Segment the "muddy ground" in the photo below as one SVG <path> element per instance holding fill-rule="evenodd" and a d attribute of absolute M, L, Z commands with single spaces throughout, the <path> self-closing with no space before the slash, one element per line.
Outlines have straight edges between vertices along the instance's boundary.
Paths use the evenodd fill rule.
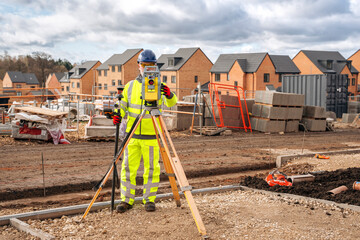
<path fill-rule="evenodd" d="M 230 136 L 205 136 L 189 135 L 188 131 L 182 132 L 173 132 L 172 137 L 175 147 L 184 168 L 187 178 L 199 182 L 197 187 L 213 186 L 226 183 L 230 184 L 240 180 L 236 175 L 240 173 L 247 175 L 253 175 L 262 171 L 267 172 L 275 167 L 275 160 L 278 155 L 297 153 L 333 151 L 338 150 L 360 148 L 360 129 L 337 129 L 337 132 L 307 133 L 295 133 L 282 135 L 278 134 L 248 133 L 241 131 L 235 132 Z M 112 160 L 114 152 L 114 142 L 73 141 L 71 145 L 54 145 L 50 143 L 22 141 L 18 141 L 14 144 L 8 145 L 2 138 L 0 150 L 0 201 L 31 197 L 40 197 L 44 195 L 44 183 L 46 196 L 62 193 L 76 192 L 90 190 L 105 174 Z M 161 177 L 162 182 L 166 185 L 168 181 L 163 169 Z M 44 176 L 42 168 L 42 157 L 44 161 Z M 233 177 L 219 177 L 228 175 Z M 111 179 L 107 185 L 111 185 Z M 194 179 L 204 179 L 204 181 L 198 180 Z M 141 170 L 138 175 L 142 175 Z"/>
<path fill-rule="evenodd" d="M 114 148 L 114 142 L 100 142 L 72 141 L 71 145 L 54 145 L 50 143 L 19 141 L 14 143 L 0 138 L 0 215 L 4 215 L 50 208 L 60 206 L 88 203 L 94 193 L 90 189 L 105 173 L 112 159 Z M 215 136 L 211 137 L 190 135 L 186 132 L 175 132 L 171 133 L 174 144 L 190 183 L 195 188 L 233 184 L 239 184 L 248 176 L 254 176 L 263 179 L 275 166 L 275 160 L 278 155 L 321 152 L 360 148 L 360 129 L 340 128 L 336 132 L 306 133 L 278 134 L 272 134 L 235 132 L 230 136 Z M 360 235 L 359 226 L 355 226 L 360 219 L 357 213 L 332 210 L 332 206 L 319 207 L 314 203 L 309 204 L 289 203 L 283 200 L 255 194 L 250 196 L 242 191 L 236 193 L 210 195 L 196 198 L 201 213 L 213 239 L 269 239 L 273 237 L 286 236 L 290 238 L 321 239 L 354 239 Z M 149 233 L 157 239 L 166 239 L 170 236 L 177 239 L 194 239 L 198 234 L 188 208 L 173 210 L 174 202 L 160 202 L 156 215 L 145 214 L 141 204 L 125 215 L 115 215 L 109 219 L 108 210 L 88 214 L 89 221 L 80 229 L 73 218 L 63 218 L 58 220 L 28 221 L 33 226 L 53 234 L 61 239 L 95 239 L 100 237 L 108 239 L 124 236 L 128 239 L 145 239 Z M 294 160 L 279 170 L 289 174 L 297 174 L 321 170 L 330 171 L 358 167 L 360 154 L 333 156 L 329 159 L 303 158 Z M 0 232 L 8 239 L 32 239 L 10 227 L 1 227 Z M 160 192 L 170 192 L 167 178 L 163 173 Z M 41 152 L 44 158 L 45 184 L 47 197 L 43 197 L 43 180 L 41 160 Z M 109 199 L 109 188 L 105 188 L 102 197 L 104 201 Z M 353 233 L 343 238 L 343 228 Z M 180 224 L 178 219 L 188 219 Z M 158 228 L 158 221 L 165 227 Z M 328 228 L 331 222 L 336 227 Z M 179 229 L 186 229 L 185 233 Z M 307 232 L 306 227 L 312 230 Z M 119 228 L 120 223 L 124 229 Z"/>

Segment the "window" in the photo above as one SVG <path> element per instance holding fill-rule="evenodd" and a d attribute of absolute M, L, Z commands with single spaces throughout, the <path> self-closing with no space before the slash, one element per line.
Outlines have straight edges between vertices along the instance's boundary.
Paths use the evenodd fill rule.
<path fill-rule="evenodd" d="M 215 74 L 215 80 L 216 82 L 220 82 L 220 74 Z"/>
<path fill-rule="evenodd" d="M 198 76 L 195 76 L 194 78 L 194 82 L 197 83 L 198 81 Z"/>
<path fill-rule="evenodd" d="M 326 68 L 328 69 L 332 69 L 333 67 L 333 61 L 331 60 L 327 60 L 327 63 Z"/>
<path fill-rule="evenodd" d="M 264 73 L 264 82 L 270 82 L 270 74 L 268 73 Z"/>
<path fill-rule="evenodd" d="M 77 83 L 77 88 L 80 88 L 80 82 Z"/>
<path fill-rule="evenodd" d="M 116 85 L 116 81 L 114 80 L 112 80 L 112 86 L 115 86 Z"/>
<path fill-rule="evenodd" d="M 66 86 L 66 91 L 69 92 L 69 86 Z"/>
<path fill-rule="evenodd" d="M 176 83 L 176 76 L 171 76 L 171 83 Z"/>
<path fill-rule="evenodd" d="M 352 78 L 352 86 L 355 86 L 355 78 Z"/>
<path fill-rule="evenodd" d="M 102 88 L 102 84 L 99 83 L 98 87 L 100 91 Z"/>
<path fill-rule="evenodd" d="M 72 88 L 75 88 L 75 82 L 72 82 Z"/>
<path fill-rule="evenodd" d="M 351 79 L 347 78 L 347 86 L 350 86 L 350 80 Z"/>
<path fill-rule="evenodd" d="M 22 96 L 22 93 L 21 92 L 17 92 L 17 96 Z"/>
<path fill-rule="evenodd" d="M 167 76 L 163 76 L 163 83 L 167 83 Z"/>
<path fill-rule="evenodd" d="M 238 86 L 238 81 L 234 81 L 234 86 Z"/>
<path fill-rule="evenodd" d="M 279 74 L 279 78 L 278 81 L 281 82 L 282 82 L 282 74 Z"/>
<path fill-rule="evenodd" d="M 62 86 L 62 92 L 64 92 L 64 86 Z"/>
<path fill-rule="evenodd" d="M 121 72 L 121 66 L 119 64 L 118 68 L 118 72 Z"/>
<path fill-rule="evenodd" d="M 112 72 L 115 72 L 115 66 L 112 66 Z"/>
<path fill-rule="evenodd" d="M 227 81 L 229 81 L 229 74 L 227 72 Z"/>
<path fill-rule="evenodd" d="M 21 84 L 16 84 L 16 88 L 21 88 Z"/>
<path fill-rule="evenodd" d="M 174 60 L 173 59 L 169 59 L 168 62 L 169 67 L 170 66 L 174 66 Z"/>
<path fill-rule="evenodd" d="M 121 84 L 121 80 L 118 80 L 118 86 L 122 85 Z"/>
<path fill-rule="evenodd" d="M 98 70 L 98 76 L 101 76 L 101 70 Z"/>
<path fill-rule="evenodd" d="M 35 88 L 35 86 L 30 86 L 30 88 Z"/>
<path fill-rule="evenodd" d="M 104 70 L 104 76 L 107 76 L 107 70 Z"/>
<path fill-rule="evenodd" d="M 104 90 L 105 90 L 109 89 L 107 88 L 107 84 L 104 84 Z"/>

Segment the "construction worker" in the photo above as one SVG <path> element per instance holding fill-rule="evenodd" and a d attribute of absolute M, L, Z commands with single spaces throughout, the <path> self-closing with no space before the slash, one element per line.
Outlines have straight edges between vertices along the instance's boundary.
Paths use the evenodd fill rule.
<path fill-rule="evenodd" d="M 145 204 L 145 210 L 150 212 L 155 210 L 155 201 L 160 179 L 159 148 L 152 120 L 148 110 L 131 138 L 124 152 L 124 159 L 122 163 L 121 174 L 121 203 L 117 206 L 116 211 L 122 213 L 131 209 L 134 203 L 137 172 L 142 158 L 144 167 L 143 180 L 143 204 Z M 155 66 L 157 60 L 153 51 L 149 50 L 144 50 L 139 55 L 138 60 L 138 64 L 140 72 L 139 76 L 135 79 L 126 84 L 123 93 L 123 97 L 120 103 L 120 116 L 113 117 L 113 123 L 118 124 L 127 111 L 127 123 L 126 132 L 129 132 L 137 116 L 143 112 L 145 101 L 141 99 L 142 89 L 142 80 L 145 66 Z M 161 89 L 162 98 L 156 103 L 159 107 L 163 101 L 166 106 L 170 107 L 175 105 L 177 101 L 177 96 L 162 82 Z"/>

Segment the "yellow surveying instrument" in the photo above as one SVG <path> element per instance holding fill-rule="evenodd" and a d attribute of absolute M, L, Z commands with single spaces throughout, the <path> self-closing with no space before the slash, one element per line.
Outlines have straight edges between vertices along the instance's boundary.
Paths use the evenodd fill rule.
<path fill-rule="evenodd" d="M 161 97 L 161 89 L 160 72 L 157 66 L 146 66 L 144 70 L 143 78 L 142 83 L 142 99 L 146 101 L 147 102 L 153 102 L 159 100 Z"/>

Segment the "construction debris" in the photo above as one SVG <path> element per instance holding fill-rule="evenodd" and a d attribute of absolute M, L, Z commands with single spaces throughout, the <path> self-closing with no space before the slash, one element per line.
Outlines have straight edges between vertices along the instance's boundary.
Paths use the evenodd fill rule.
<path fill-rule="evenodd" d="M 37 107 L 28 106 L 24 107 L 14 107 L 14 114 L 15 112 L 14 118 L 11 123 L 12 125 L 12 137 L 15 139 L 30 139 L 47 141 L 52 139 L 55 145 L 59 144 L 66 144 L 70 143 L 64 138 L 64 130 L 66 127 L 66 123 L 65 119 L 68 113 L 55 111 Z"/>
<path fill-rule="evenodd" d="M 219 135 L 231 135 L 232 131 L 226 128 L 227 127 L 222 128 L 218 128 L 215 126 L 205 126 L 200 129 L 200 127 L 196 126 L 193 128 L 193 132 L 209 136 Z"/>
<path fill-rule="evenodd" d="M 335 195 L 348 190 L 348 189 L 347 187 L 343 185 L 343 186 L 338 187 L 327 192 L 331 195 Z"/>

